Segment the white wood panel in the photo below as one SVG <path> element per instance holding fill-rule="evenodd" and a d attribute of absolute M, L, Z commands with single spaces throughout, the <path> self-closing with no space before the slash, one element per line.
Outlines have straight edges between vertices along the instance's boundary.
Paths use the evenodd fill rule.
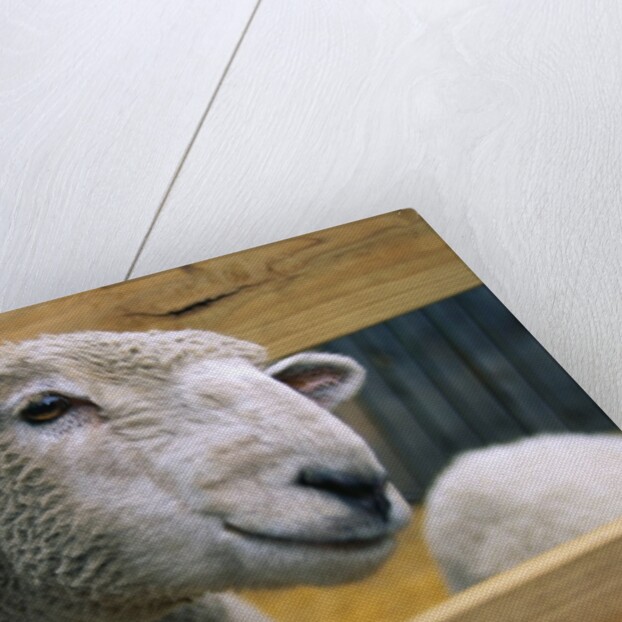
<path fill-rule="evenodd" d="M 622 226 L 620 162 L 622 132 L 621 25 L 617 0 L 545 0 L 537 3 L 518 0 L 417 0 L 388 3 L 381 0 L 304 1 L 264 0 L 138 263 L 136 276 L 397 208 L 416 207 L 617 422 L 621 424 L 622 372 L 620 245 Z"/>
<path fill-rule="evenodd" d="M 158 0 L 82 2 L 78 0 L 2 3 L 0 22 L 0 311 L 122 280 L 131 263 L 254 8 L 255 0 L 196 0 L 181 2 Z"/>

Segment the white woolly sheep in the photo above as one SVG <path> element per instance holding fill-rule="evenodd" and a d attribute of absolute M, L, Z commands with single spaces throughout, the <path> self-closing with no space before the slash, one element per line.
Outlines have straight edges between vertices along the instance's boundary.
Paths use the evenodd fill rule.
<path fill-rule="evenodd" d="M 326 410 L 354 394 L 363 381 L 363 368 L 345 356 L 305 352 L 268 367 L 262 347 L 210 332 L 188 330 L 175 332 L 120 333 L 90 332 L 48 336 L 0 347 L 0 620 L 27 622 L 196 622 L 267 619 L 231 594 L 207 594 L 245 587 L 332 583 L 355 580 L 375 570 L 393 548 L 393 534 L 408 521 L 409 509 L 364 441 Z"/>
<path fill-rule="evenodd" d="M 458 457 L 439 477 L 429 492 L 426 502 L 425 538 L 433 556 L 437 561 L 450 589 L 460 590 L 510 568 L 557 545 L 586 533 L 622 515 L 622 437 L 616 434 L 568 434 L 544 434 L 507 444 L 467 452 Z"/>

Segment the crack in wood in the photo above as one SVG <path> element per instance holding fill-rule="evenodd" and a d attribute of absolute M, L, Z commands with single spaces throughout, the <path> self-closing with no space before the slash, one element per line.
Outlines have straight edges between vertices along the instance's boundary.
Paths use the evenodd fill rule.
<path fill-rule="evenodd" d="M 129 316 L 164 317 L 177 317 L 182 316 L 200 309 L 206 308 L 219 301 L 235 295 L 242 291 L 252 288 L 265 283 L 263 280 L 262 282 L 247 284 L 226 292 L 205 298 L 187 305 L 178 309 L 156 313 L 139 312 L 126 314 Z"/>

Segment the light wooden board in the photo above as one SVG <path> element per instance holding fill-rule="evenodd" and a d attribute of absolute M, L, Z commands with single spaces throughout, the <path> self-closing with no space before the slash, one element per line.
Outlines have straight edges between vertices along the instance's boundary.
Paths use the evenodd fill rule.
<path fill-rule="evenodd" d="M 614 0 L 545 0 L 537 4 L 515 0 L 396 1 L 358 0 L 303 2 L 264 0 L 134 273 L 143 274 L 393 209 L 414 206 L 617 422 L 622 424 L 622 323 L 620 319 L 622 198 L 618 159 L 622 145 L 622 73 L 615 69 L 622 65 L 620 4 Z"/>
<path fill-rule="evenodd" d="M 197 328 L 213 330 L 264 344 L 274 358 L 314 346 L 475 286 L 480 282 L 414 211 L 406 210 L 334 228 L 92 291 L 0 314 L 0 333 L 5 340 L 18 340 L 47 332 L 52 333 L 90 329 L 129 330 Z"/>
<path fill-rule="evenodd" d="M 253 11 L 256 0 L 192 0 L 184 3 L 155 0 L 82 2 L 78 0 L 59 2 L 3 2 L 0 30 L 0 311 L 122 280 L 131 264 Z"/>
<path fill-rule="evenodd" d="M 622 557 L 622 519 L 582 537 L 560 546 L 501 575 L 494 577 L 458 594 L 437 607 L 415 618 L 413 622 L 557 622 L 618 622 L 622 617 L 622 602 L 620 595 L 622 588 L 622 580 L 619 570 Z"/>

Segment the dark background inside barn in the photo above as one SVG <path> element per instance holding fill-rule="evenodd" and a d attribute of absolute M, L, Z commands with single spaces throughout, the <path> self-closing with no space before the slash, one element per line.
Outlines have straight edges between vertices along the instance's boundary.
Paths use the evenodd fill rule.
<path fill-rule="evenodd" d="M 393 480 L 410 502 L 420 502 L 434 478 L 455 454 L 469 449 L 508 441 L 536 433 L 574 431 L 592 432 L 618 430 L 615 425 L 580 387 L 484 285 L 462 294 L 323 345 L 321 349 L 350 355 L 364 365 L 368 373 L 364 388 L 355 400 L 341 408 L 337 414 L 366 438 L 388 470 Z"/>

